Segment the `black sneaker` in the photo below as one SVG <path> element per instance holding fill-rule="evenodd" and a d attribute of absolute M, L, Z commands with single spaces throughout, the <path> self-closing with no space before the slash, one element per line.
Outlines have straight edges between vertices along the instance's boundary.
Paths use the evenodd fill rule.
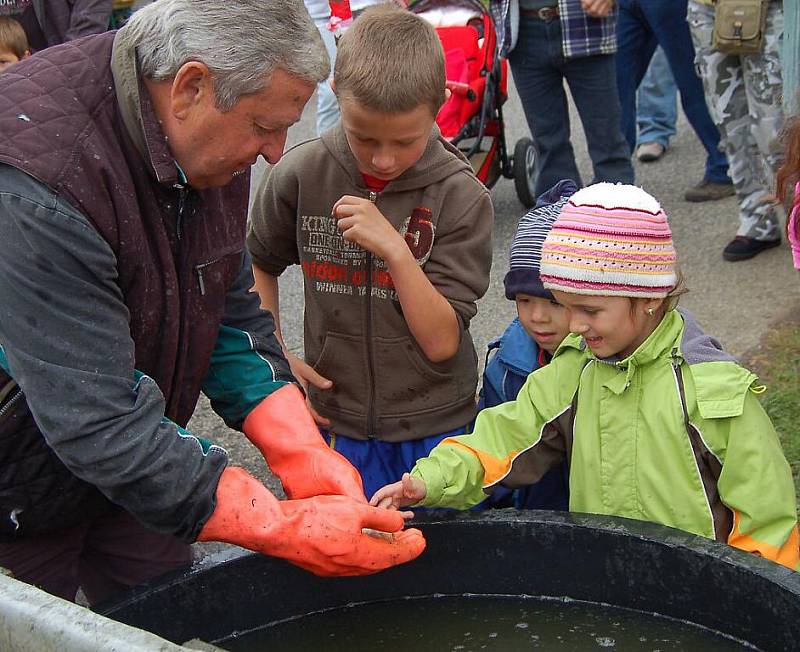
<path fill-rule="evenodd" d="M 741 236 L 737 236 L 723 249 L 723 258 L 727 261 L 737 261 L 749 259 L 755 256 L 765 250 L 779 246 L 781 243 L 781 239 L 773 240 L 755 240 L 757 239 Z"/>

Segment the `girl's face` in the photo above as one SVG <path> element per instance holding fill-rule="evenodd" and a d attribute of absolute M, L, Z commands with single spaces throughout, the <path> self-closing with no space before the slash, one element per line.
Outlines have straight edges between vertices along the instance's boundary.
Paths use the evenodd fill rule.
<path fill-rule="evenodd" d="M 515 298 L 520 323 L 531 338 L 535 340 L 539 346 L 551 354 L 554 353 L 560 343 L 569 333 L 569 322 L 567 310 L 561 305 L 549 299 L 522 293 L 518 293 Z"/>
<path fill-rule="evenodd" d="M 570 331 L 582 336 L 595 356 L 599 358 L 608 358 L 616 355 L 623 359 L 633 353 L 655 329 L 663 315 L 659 310 L 663 299 L 632 299 L 627 297 L 582 295 L 553 290 L 556 300 L 568 310 Z M 653 311 L 652 315 L 648 313 L 649 308 Z"/>

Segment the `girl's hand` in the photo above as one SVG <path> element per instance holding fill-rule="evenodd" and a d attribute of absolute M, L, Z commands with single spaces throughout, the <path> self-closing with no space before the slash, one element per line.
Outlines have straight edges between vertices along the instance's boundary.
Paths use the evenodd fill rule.
<path fill-rule="evenodd" d="M 418 503 L 426 497 L 427 493 L 425 484 L 420 479 L 412 477 L 409 473 L 405 473 L 400 481 L 395 483 L 384 486 L 375 493 L 370 501 L 370 505 L 387 509 L 396 510 L 400 508 Z"/>

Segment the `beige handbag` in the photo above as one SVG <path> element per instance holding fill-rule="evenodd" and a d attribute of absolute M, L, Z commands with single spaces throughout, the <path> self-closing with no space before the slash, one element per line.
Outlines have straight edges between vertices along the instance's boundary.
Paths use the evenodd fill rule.
<path fill-rule="evenodd" d="M 759 54 L 762 50 L 769 0 L 715 0 L 715 15 L 712 42 L 713 49 L 730 54 Z"/>

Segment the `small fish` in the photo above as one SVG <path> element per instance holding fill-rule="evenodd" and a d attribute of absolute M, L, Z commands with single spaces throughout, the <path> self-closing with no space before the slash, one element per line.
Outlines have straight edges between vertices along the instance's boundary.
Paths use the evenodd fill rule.
<path fill-rule="evenodd" d="M 382 539 L 390 543 L 394 543 L 395 538 L 393 533 L 380 531 L 369 528 L 362 528 L 362 534 L 364 534 L 375 538 Z"/>

